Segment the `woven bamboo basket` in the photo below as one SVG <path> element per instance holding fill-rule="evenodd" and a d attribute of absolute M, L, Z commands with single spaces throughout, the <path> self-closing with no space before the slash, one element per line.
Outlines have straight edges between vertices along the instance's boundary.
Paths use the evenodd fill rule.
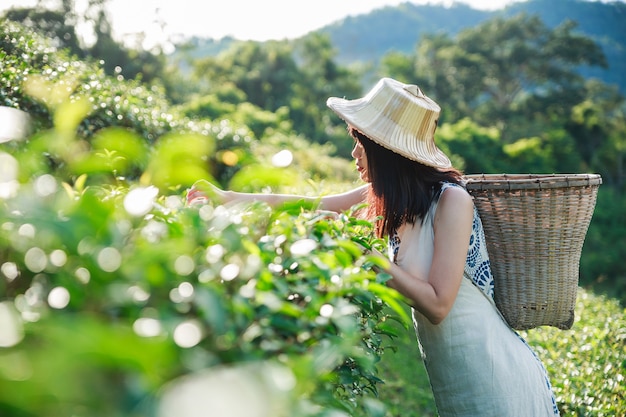
<path fill-rule="evenodd" d="M 583 244 L 595 206 L 598 188 L 602 181 L 599 174 L 521 175 L 513 174 L 491 175 L 465 175 L 467 190 L 473 198 L 483 224 L 495 285 L 495 301 L 498 308 L 511 327 L 520 331 L 546 325 L 565 330 L 572 328 L 578 286 L 580 258 Z"/>

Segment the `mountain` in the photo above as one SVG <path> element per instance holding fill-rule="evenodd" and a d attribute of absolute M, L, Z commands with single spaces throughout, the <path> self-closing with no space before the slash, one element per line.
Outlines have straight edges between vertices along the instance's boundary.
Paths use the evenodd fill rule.
<path fill-rule="evenodd" d="M 349 17 L 322 28 L 317 31 L 329 35 L 338 52 L 338 61 L 343 64 L 358 62 L 376 62 L 385 54 L 391 51 L 412 53 L 421 36 L 426 33 L 446 33 L 452 36 L 465 29 L 472 28 L 484 21 L 496 17 L 511 17 L 520 13 L 539 16 L 548 27 L 553 28 L 569 19 L 577 23 L 577 32 L 594 40 L 604 51 L 609 67 L 605 69 L 599 68 L 581 68 L 581 73 L 587 77 L 596 77 L 609 84 L 616 84 L 622 93 L 626 95 L 626 3 L 616 1 L 608 3 L 582 0 L 530 0 L 523 2 L 515 3 L 503 9 L 494 11 L 480 11 L 463 4 L 456 3 L 449 7 L 430 5 L 417 5 L 407 2 L 394 7 L 390 6 L 375 10 L 367 14 Z"/>
<path fill-rule="evenodd" d="M 596 68 L 581 68 L 580 73 L 586 77 L 596 77 L 608 84 L 615 84 L 626 96 L 626 4 L 622 1 L 604 2 L 584 0 L 526 0 L 495 11 L 480 11 L 458 2 L 448 7 L 437 5 L 417 5 L 409 2 L 377 9 L 369 13 L 345 18 L 315 31 L 328 34 L 338 53 L 337 59 L 339 63 L 346 65 L 358 62 L 375 63 L 388 52 L 395 51 L 408 54 L 412 52 L 424 33 L 446 33 L 453 36 L 465 29 L 472 28 L 489 19 L 496 17 L 511 17 L 520 13 L 539 16 L 548 27 L 553 28 L 570 18 L 578 24 L 577 32 L 592 39 L 603 49 L 609 65 L 608 69 Z M 193 38 L 186 48 L 175 53 L 171 58 L 196 57 L 215 55 L 237 41 L 231 37 L 216 41 L 209 39 Z"/>
<path fill-rule="evenodd" d="M 445 33 L 452 36 L 464 29 L 475 26 L 492 17 L 494 13 L 476 10 L 466 5 L 457 3 L 450 7 L 431 5 L 424 5 L 420 6 L 410 3 L 404 3 L 394 7 L 389 6 L 361 15 L 348 17 L 328 26 L 321 28 L 317 32 L 328 34 L 338 52 L 338 60 L 343 64 L 349 64 L 355 62 L 377 62 L 382 56 L 391 51 L 411 53 L 422 35 L 432 33 Z"/>

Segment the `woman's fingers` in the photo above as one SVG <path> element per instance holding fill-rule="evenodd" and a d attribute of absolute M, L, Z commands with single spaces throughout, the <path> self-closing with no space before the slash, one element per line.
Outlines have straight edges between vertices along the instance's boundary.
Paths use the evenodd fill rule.
<path fill-rule="evenodd" d="M 186 197 L 186 202 L 188 206 L 199 204 L 205 204 L 208 202 L 208 198 L 206 194 L 202 191 L 192 186 L 192 188 L 188 190 Z"/>
<path fill-rule="evenodd" d="M 222 203 L 227 201 L 226 197 L 227 193 L 207 180 L 197 180 L 187 192 L 186 199 L 187 205 L 202 204 L 206 204 L 210 199 Z"/>

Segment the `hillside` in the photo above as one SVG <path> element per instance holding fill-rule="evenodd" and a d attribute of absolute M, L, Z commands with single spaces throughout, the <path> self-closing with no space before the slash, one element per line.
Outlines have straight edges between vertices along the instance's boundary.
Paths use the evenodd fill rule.
<path fill-rule="evenodd" d="M 575 0 L 527 0 L 496 11 L 480 11 L 463 4 L 455 4 L 449 7 L 433 5 L 417 5 L 407 2 L 394 7 L 390 6 L 378 9 L 366 14 L 351 16 L 321 28 L 316 32 L 328 34 L 338 52 L 337 61 L 345 65 L 357 62 L 376 63 L 382 56 L 391 51 L 411 53 L 423 34 L 430 33 L 446 33 L 452 36 L 465 29 L 473 27 L 486 20 L 499 16 L 509 17 L 519 13 L 538 14 L 548 27 L 555 27 L 569 19 L 578 23 L 578 31 L 596 41 L 603 49 L 609 65 L 607 69 L 591 68 L 581 68 L 581 73 L 587 77 L 597 77 L 610 84 L 618 85 L 622 93 L 626 93 L 626 3 L 621 2 L 603 3 L 597 1 Z M 185 56 L 194 58 L 213 55 L 228 47 L 235 39 L 227 38 L 218 41 L 194 38 L 190 43 L 172 56 L 173 60 Z"/>
<path fill-rule="evenodd" d="M 578 32 L 591 38 L 601 46 L 606 56 L 609 65 L 608 69 L 590 68 L 582 68 L 581 73 L 588 77 L 593 76 L 601 79 L 606 83 L 618 85 L 622 93 L 626 95 L 626 12 L 626 3 L 621 2 L 603 3 L 595 1 L 575 0 L 529 0 L 524 2 L 516 3 L 501 10 L 490 12 L 476 10 L 462 4 L 456 4 L 450 7 L 428 5 L 422 6 L 406 2 L 396 7 L 386 7 L 367 14 L 347 18 L 320 29 L 319 33 L 328 33 L 337 49 L 339 62 L 346 64 L 358 61 L 365 62 L 375 62 L 386 53 L 393 50 L 406 53 L 411 53 L 423 33 L 446 33 L 452 36 L 465 29 L 473 27 L 488 19 L 498 16 L 508 17 L 522 13 L 539 16 L 547 26 L 553 28 L 569 19 L 578 23 Z"/>

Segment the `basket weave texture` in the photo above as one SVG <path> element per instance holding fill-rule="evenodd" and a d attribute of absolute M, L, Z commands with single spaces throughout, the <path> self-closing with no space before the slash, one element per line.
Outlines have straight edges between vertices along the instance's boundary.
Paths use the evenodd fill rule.
<path fill-rule="evenodd" d="M 473 198 L 483 224 L 495 285 L 495 301 L 498 308 L 511 327 L 518 330 L 524 330 L 546 325 L 565 330 L 572 328 L 578 286 L 580 258 L 583 244 L 595 206 L 598 188 L 602 181 L 599 174 L 530 174 L 524 175 L 512 174 L 490 175 L 465 175 L 467 190 Z"/>

